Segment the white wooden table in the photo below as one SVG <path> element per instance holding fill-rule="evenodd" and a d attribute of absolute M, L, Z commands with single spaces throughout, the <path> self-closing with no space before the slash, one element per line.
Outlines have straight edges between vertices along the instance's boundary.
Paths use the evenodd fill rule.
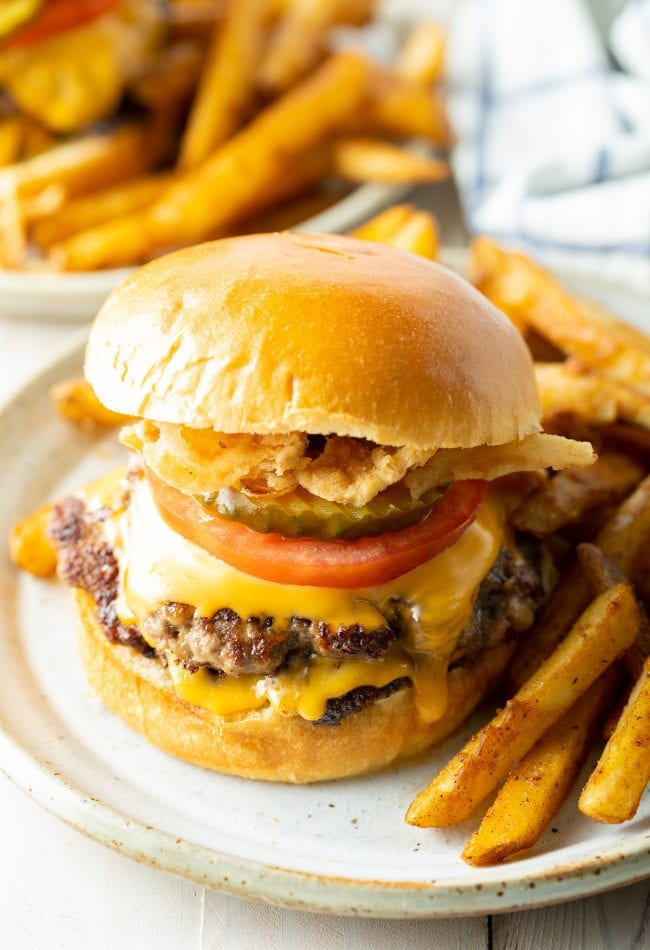
<path fill-rule="evenodd" d="M 597 897 L 546 909 L 485 918 L 408 922 L 337 918 L 280 909 L 211 892 L 136 863 L 95 843 L 51 817 L 0 774 L 0 948 L 47 948 L 102 950 L 111 948 L 187 948 L 191 950 L 247 950 L 262 947 L 266 950 L 403 950 L 464 948 L 522 950 L 571 948 L 591 950 L 650 948 L 650 881 Z M 0 322 L 0 402 L 49 359 L 57 347 L 79 328 L 72 326 Z M 444 238 L 453 244 L 462 238 L 458 225 L 444 228 L 444 221 L 458 221 L 450 194 L 426 192 L 420 196 L 442 213 Z"/>

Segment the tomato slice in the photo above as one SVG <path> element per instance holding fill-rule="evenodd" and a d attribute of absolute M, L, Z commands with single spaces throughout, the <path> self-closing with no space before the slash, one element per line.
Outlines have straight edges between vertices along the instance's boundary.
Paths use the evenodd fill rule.
<path fill-rule="evenodd" d="M 101 16 L 116 6 L 119 0 L 48 0 L 43 10 L 29 22 L 3 41 L 0 45 L 3 49 L 14 49 L 30 47 L 54 35 L 76 28 Z"/>
<path fill-rule="evenodd" d="M 336 540 L 325 541 L 309 538 L 286 538 L 278 534 L 260 532 L 232 520 L 208 514 L 196 499 L 168 485 L 148 469 L 146 475 L 159 513 L 170 526 L 186 538 L 237 569 L 259 578 L 285 584 L 354 589 L 383 584 L 409 571 L 440 553 L 455 542 L 474 519 L 486 491 L 487 482 L 478 480 L 459 481 L 450 487 L 422 521 L 403 529 L 352 541 Z"/>

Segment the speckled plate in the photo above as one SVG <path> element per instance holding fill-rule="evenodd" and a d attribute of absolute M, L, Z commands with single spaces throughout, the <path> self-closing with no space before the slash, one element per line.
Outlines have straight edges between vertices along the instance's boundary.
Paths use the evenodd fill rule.
<path fill-rule="evenodd" d="M 405 825 L 402 816 L 411 798 L 481 720 L 476 716 L 463 731 L 424 760 L 373 776 L 302 788 L 258 783 L 214 774 L 177 761 L 154 748 L 110 714 L 86 689 L 74 644 L 68 593 L 53 581 L 38 581 L 13 570 L 3 549 L 0 566 L 0 765 L 7 775 L 53 813 L 90 836 L 129 855 L 199 883 L 240 895 L 315 911 L 383 917 L 432 917 L 502 911 L 572 899 L 637 880 L 650 874 L 650 796 L 646 796 L 636 820 L 618 828 L 592 824 L 578 813 L 574 795 L 541 841 L 524 859 L 493 869 L 470 869 L 458 857 L 470 828 L 422 831 Z M 80 373 L 83 344 L 80 340 L 0 411 L 0 536 L 4 537 L 11 521 L 53 496 L 109 468 L 119 453 L 114 436 L 97 439 L 75 432 L 52 415 L 46 390 L 55 380 Z M 619 300 L 630 316 L 641 322 L 646 304 Z M 607 289 L 590 286 L 589 291 L 607 301 Z"/>

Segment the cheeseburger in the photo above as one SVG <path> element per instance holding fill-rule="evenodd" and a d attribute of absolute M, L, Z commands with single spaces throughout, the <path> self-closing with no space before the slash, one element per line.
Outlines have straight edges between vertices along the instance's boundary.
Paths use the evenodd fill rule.
<path fill-rule="evenodd" d="M 0 5 L 0 98 L 4 92 L 12 105 L 55 133 L 71 133 L 110 116 L 163 41 L 163 9 L 157 0 L 1 0 Z"/>
<path fill-rule="evenodd" d="M 130 463 L 56 505 L 49 529 L 58 549 L 59 573 L 74 589 L 81 653 L 90 684 L 110 709 L 164 750 L 205 767 L 257 779 L 309 782 L 368 772 L 424 749 L 454 730 L 493 685 L 552 584 L 552 564 L 537 539 L 515 533 L 507 522 L 526 480 L 508 475 L 592 462 L 592 447 L 540 432 L 540 411 L 529 351 L 513 325 L 468 284 L 440 265 L 383 246 L 341 237 L 283 233 L 225 239 L 172 253 L 135 271 L 111 294 L 92 327 L 86 355 L 86 376 L 103 405 L 132 419 L 120 436 L 130 451 Z"/>

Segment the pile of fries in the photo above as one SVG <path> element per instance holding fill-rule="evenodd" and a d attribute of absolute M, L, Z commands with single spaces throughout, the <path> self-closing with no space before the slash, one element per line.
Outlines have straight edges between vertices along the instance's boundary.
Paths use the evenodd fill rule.
<path fill-rule="evenodd" d="M 650 630 L 647 613 L 650 603 L 650 338 L 592 304 L 571 295 L 552 277 L 523 255 L 507 251 L 485 237 L 473 241 L 469 274 L 476 286 L 520 328 L 534 356 L 545 430 L 592 441 L 600 455 L 594 466 L 554 474 L 530 494 L 513 517 L 515 527 L 544 539 L 562 566 L 560 583 L 515 654 L 506 675 L 504 705 L 413 801 L 407 813 L 407 822 L 420 827 L 447 827 L 465 822 L 493 793 L 498 792 L 463 851 L 464 860 L 478 867 L 499 863 L 534 846 L 559 810 L 600 737 L 608 742 L 578 801 L 581 813 L 594 821 L 618 823 L 633 819 L 650 778 Z"/>
<path fill-rule="evenodd" d="M 434 153 L 449 145 L 449 133 L 438 85 L 443 68 L 444 38 L 438 25 L 423 22 L 412 30 L 390 67 L 373 63 L 362 51 L 336 51 L 336 27 L 361 27 L 374 16 L 377 0 L 230 0 L 177 0 L 167 5 L 166 45 L 127 90 L 138 109 L 114 117 L 108 126 L 61 139 L 24 114 L 0 118 L 0 267 L 84 271 L 132 265 L 179 246 L 230 234 L 290 226 L 326 208 L 359 182 L 412 183 L 438 181 L 448 177 L 448 164 Z"/>
<path fill-rule="evenodd" d="M 650 536 L 650 339 L 612 316 L 567 292 L 556 280 L 523 255 L 507 251 L 483 237 L 472 242 L 470 268 L 472 280 L 522 331 L 535 358 L 546 430 L 591 440 L 600 454 L 594 465 L 530 479 L 530 492 L 513 516 L 514 527 L 542 538 L 561 567 L 559 584 L 511 659 L 503 684 L 505 704 L 414 800 L 407 813 L 407 822 L 422 827 L 448 827 L 468 819 L 494 792 L 498 792 L 463 852 L 464 860 L 478 866 L 499 863 L 534 846 L 563 804 L 590 754 L 602 737 L 607 744 L 579 799 L 579 810 L 590 819 L 614 824 L 633 818 L 650 777 Z M 357 237 L 381 242 L 434 259 L 438 253 L 437 225 L 433 216 L 406 204 L 390 208 L 354 232 Z M 60 382 L 51 392 L 55 408 L 65 419 L 87 428 L 122 424 L 127 420 L 104 409 L 83 379 Z M 15 563 L 42 575 L 53 571 L 56 557 L 41 527 L 48 509 L 41 509 L 15 527 L 10 548 Z"/>

